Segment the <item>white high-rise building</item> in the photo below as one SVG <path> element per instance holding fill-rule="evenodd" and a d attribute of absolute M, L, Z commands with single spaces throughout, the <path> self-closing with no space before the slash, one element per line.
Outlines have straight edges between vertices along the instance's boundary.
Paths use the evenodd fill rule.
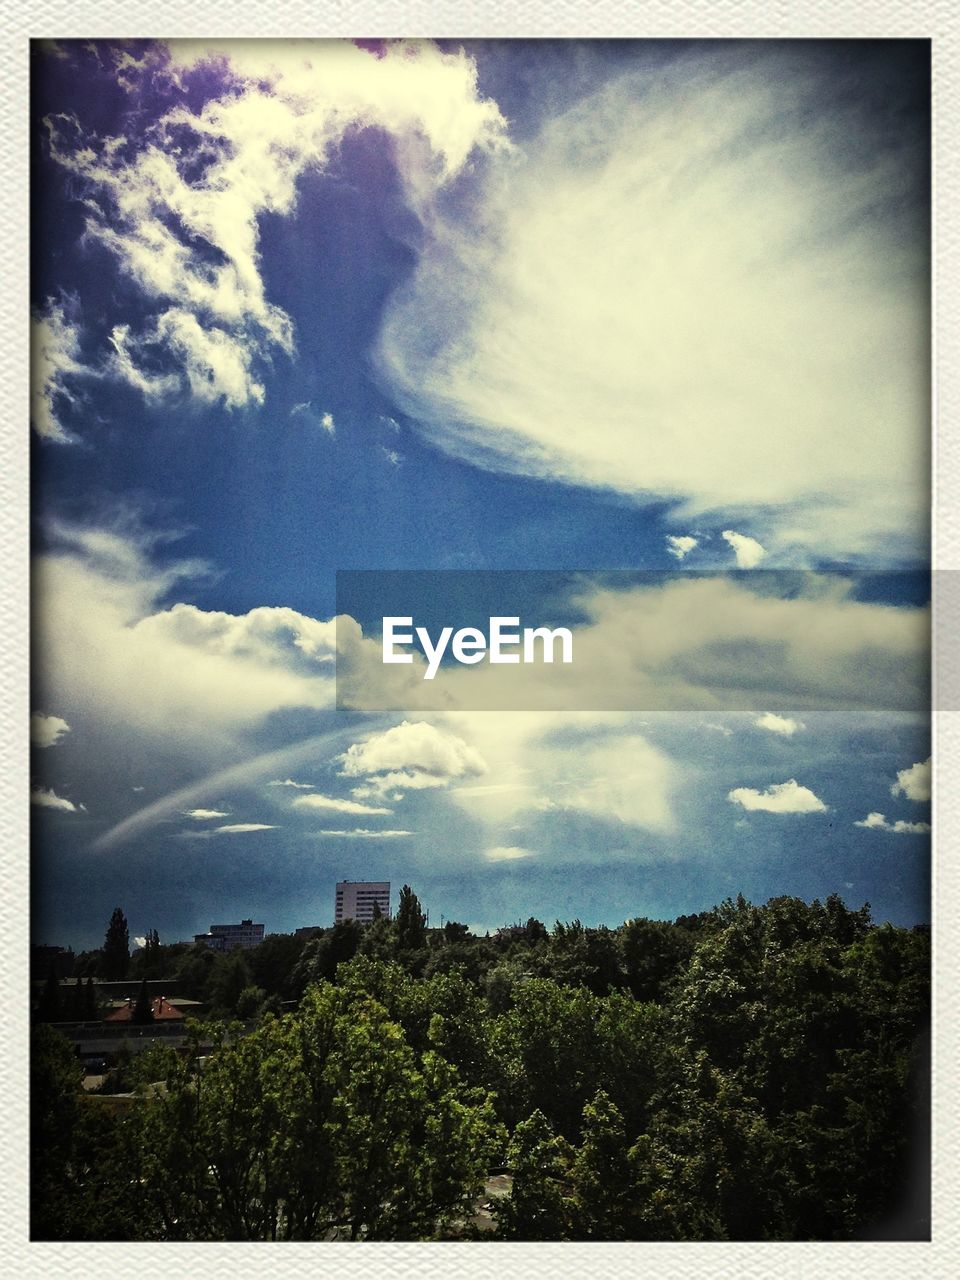
<path fill-rule="evenodd" d="M 343 881 L 336 884 L 335 911 L 335 924 L 351 918 L 363 923 L 370 923 L 375 917 L 375 908 L 379 908 L 380 915 L 390 918 L 390 882 L 357 882 Z"/>

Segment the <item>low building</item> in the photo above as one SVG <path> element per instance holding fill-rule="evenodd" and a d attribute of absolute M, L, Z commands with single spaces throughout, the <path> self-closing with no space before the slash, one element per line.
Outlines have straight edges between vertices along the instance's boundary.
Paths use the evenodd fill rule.
<path fill-rule="evenodd" d="M 182 1021 L 185 1016 L 183 1008 L 179 1007 L 179 1000 L 176 1005 L 162 995 L 152 998 L 151 1003 L 152 1018 L 155 1022 L 168 1021 Z M 128 1022 L 132 1021 L 136 1004 L 136 999 L 130 998 L 120 1004 L 104 1017 L 103 1021 L 113 1023 Z"/>
<path fill-rule="evenodd" d="M 237 924 L 211 924 L 209 932 L 204 934 L 195 934 L 194 943 L 202 943 L 214 950 L 228 952 L 238 949 L 247 949 L 258 946 L 263 941 L 265 928 L 264 923 L 254 923 L 251 919 L 245 919 Z"/>

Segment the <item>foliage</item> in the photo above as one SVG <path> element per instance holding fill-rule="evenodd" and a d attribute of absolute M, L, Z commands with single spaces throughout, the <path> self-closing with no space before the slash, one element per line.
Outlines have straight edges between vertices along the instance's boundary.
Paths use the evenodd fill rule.
<path fill-rule="evenodd" d="M 199 1024 L 191 1053 L 182 1058 L 165 1045 L 113 1069 L 109 1087 L 140 1090 L 139 1102 L 123 1112 L 81 1097 L 75 1055 L 49 1027 L 36 1027 L 33 1100 L 35 1233 L 46 1238 L 147 1239 L 435 1239 L 467 1234 L 488 1170 L 508 1166 L 513 1190 L 493 1210 L 499 1236 L 516 1240 L 852 1239 L 887 1230 L 922 1239 L 927 1224 L 921 1177 L 929 1099 L 929 937 L 926 931 L 872 926 L 868 909 L 779 897 L 759 908 L 740 898 L 676 923 L 634 919 L 615 931 L 558 922 L 551 934 L 533 918 L 494 937 L 474 938 L 459 925 L 430 931 L 415 894 L 406 892 L 396 921 L 346 922 L 304 943 L 287 935 L 243 954 L 168 949 L 176 982 L 239 1024 L 201 1029 L 214 1046 L 201 1065 Z M 50 986 L 40 1000 L 45 1009 L 64 996 Z M 300 1004 L 280 1017 L 281 997 Z M 69 999 L 88 999 L 82 983 Z"/>
<path fill-rule="evenodd" d="M 106 933 L 100 963 L 101 977 L 106 981 L 121 980 L 126 977 L 130 961 L 129 940 L 129 932 L 126 918 L 121 908 L 117 907 L 113 912 Z"/>

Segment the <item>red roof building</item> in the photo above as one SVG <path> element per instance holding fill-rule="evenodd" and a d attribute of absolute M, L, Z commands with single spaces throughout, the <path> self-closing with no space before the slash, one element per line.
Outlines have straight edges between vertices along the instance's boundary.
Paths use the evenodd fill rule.
<path fill-rule="evenodd" d="M 163 1021 L 182 1020 L 184 1016 L 183 1012 L 172 1004 L 163 996 L 156 996 L 151 1003 L 153 1021 Z M 127 1022 L 132 1020 L 134 1010 L 136 1002 L 133 998 L 129 999 L 104 1017 L 103 1021 L 116 1022 Z"/>

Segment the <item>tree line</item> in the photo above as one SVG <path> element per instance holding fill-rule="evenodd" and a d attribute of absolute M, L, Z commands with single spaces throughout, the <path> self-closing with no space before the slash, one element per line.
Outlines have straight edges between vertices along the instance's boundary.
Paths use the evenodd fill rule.
<path fill-rule="evenodd" d="M 186 993 L 207 1002 L 215 1021 L 195 1028 L 193 1050 L 150 1049 L 130 1067 L 141 1097 L 123 1110 L 80 1095 L 81 1070 L 72 1046 L 48 1026 L 36 1027 L 33 1093 L 33 1234 L 44 1239 L 439 1239 L 468 1237 L 480 1229 L 476 1211 L 491 1171 L 508 1171 L 510 1194 L 491 1200 L 487 1230 L 513 1240 L 606 1240 L 922 1238 L 928 1229 L 927 1120 L 928 1113 L 929 933 L 872 923 L 868 906 L 852 911 L 837 897 L 810 904 L 786 896 L 756 907 L 742 898 L 673 922 L 633 919 L 615 930 L 531 919 L 495 937 L 475 938 L 459 923 L 430 930 L 415 895 L 406 886 L 395 919 L 344 923 L 308 939 L 271 935 L 257 948 L 227 955 L 155 945 L 130 957 L 128 976 L 176 978 Z"/>

